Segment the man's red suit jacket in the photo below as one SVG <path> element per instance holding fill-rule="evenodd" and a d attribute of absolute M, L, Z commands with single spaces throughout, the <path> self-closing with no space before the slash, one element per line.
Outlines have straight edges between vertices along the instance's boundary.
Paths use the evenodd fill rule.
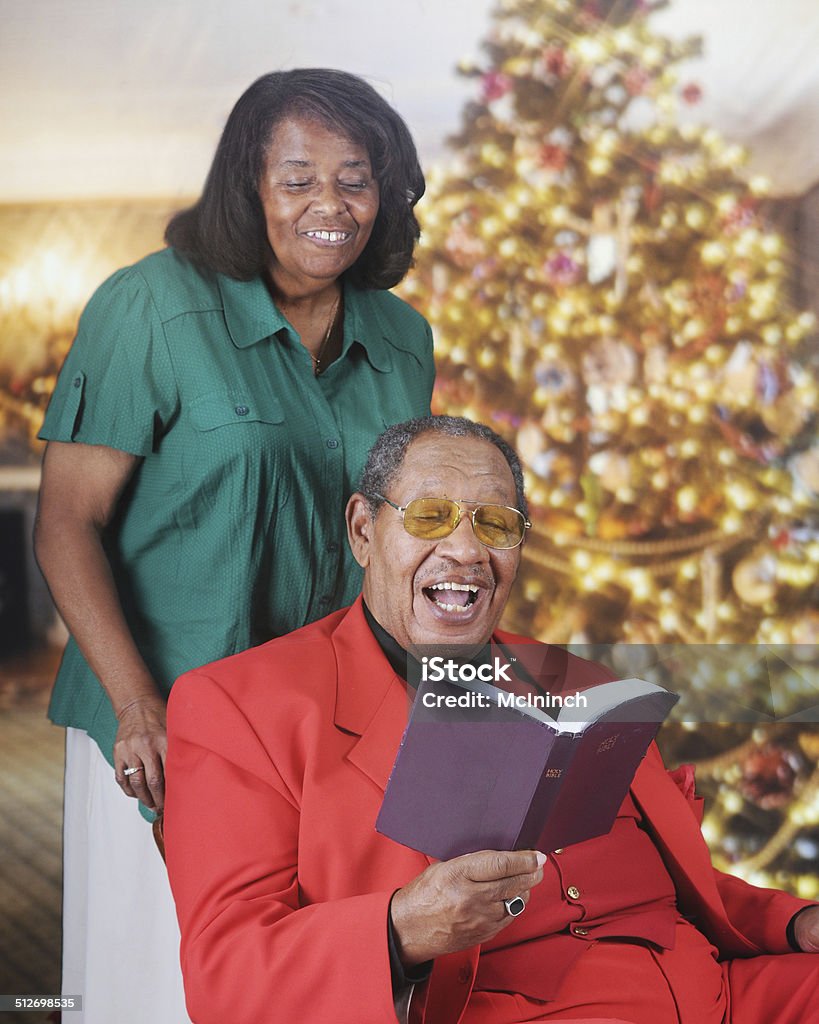
<path fill-rule="evenodd" d="M 165 834 L 168 867 L 182 932 L 181 956 L 189 1012 L 195 1024 L 293 1024 L 380 1024 L 395 1020 L 387 942 L 387 911 L 392 893 L 427 867 L 429 859 L 376 833 L 374 824 L 407 717 L 409 698 L 365 622 L 360 599 L 352 606 L 289 635 L 182 676 L 173 689 L 169 705 Z M 671 780 L 654 749 L 637 772 L 632 790 L 677 887 L 679 907 L 728 958 L 787 951 L 786 924 L 805 903 L 781 892 L 760 889 L 714 870 L 699 830 L 696 799 Z M 425 1024 L 456 1024 L 470 994 L 479 948 L 438 958 L 426 991 Z M 595 666 L 572 658 L 566 681 L 571 688 L 582 688 Z M 532 642 L 500 631 L 496 637 L 504 643 Z"/>

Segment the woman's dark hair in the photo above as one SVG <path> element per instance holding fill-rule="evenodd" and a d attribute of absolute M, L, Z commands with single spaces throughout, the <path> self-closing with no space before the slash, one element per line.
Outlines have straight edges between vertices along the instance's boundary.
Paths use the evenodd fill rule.
<path fill-rule="evenodd" d="M 367 247 L 346 275 L 357 287 L 384 289 L 396 285 L 411 267 L 414 245 L 421 233 L 412 208 L 424 193 L 425 183 L 412 138 L 403 120 L 369 83 L 350 73 L 327 69 L 300 69 L 263 75 L 239 99 L 228 117 L 200 199 L 191 207 L 176 214 L 167 225 L 165 241 L 196 264 L 243 281 L 267 270 L 270 254 L 263 209 L 258 190 L 270 139 L 276 126 L 287 117 L 314 119 L 366 149 L 380 190 L 380 208 Z"/>

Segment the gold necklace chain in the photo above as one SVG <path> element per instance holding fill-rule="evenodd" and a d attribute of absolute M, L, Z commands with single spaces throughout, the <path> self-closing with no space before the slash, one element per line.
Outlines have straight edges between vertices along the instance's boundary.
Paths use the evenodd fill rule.
<path fill-rule="evenodd" d="M 341 298 L 341 292 L 339 292 L 331 311 L 327 328 L 322 342 L 319 348 L 317 356 L 307 350 L 313 363 L 314 375 L 319 376 L 322 371 L 322 359 L 332 333 L 336 318 Z"/>

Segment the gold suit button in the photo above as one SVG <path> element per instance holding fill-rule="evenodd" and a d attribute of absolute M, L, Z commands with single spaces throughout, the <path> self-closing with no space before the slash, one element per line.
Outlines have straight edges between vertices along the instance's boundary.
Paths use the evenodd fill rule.
<path fill-rule="evenodd" d="M 554 855 L 558 855 L 563 853 L 563 848 L 559 848 L 552 851 Z"/>
<path fill-rule="evenodd" d="M 579 888 L 573 885 L 568 887 L 566 891 L 569 898 L 575 900 L 579 898 L 581 894 Z"/>
<path fill-rule="evenodd" d="M 577 926 L 573 928 L 573 934 L 577 936 L 585 936 L 589 934 L 588 929 Z"/>

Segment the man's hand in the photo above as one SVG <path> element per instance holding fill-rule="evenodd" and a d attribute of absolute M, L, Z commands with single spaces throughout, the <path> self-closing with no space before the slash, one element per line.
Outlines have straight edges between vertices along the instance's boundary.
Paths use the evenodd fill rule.
<path fill-rule="evenodd" d="M 166 726 L 166 706 L 163 698 L 157 696 L 134 699 L 118 712 L 119 727 L 116 736 L 113 751 L 116 779 L 122 790 L 128 796 L 137 798 L 150 810 L 161 811 L 164 804 L 164 765 L 167 749 Z M 126 768 L 140 768 L 137 772 L 125 775 Z"/>
<path fill-rule="evenodd" d="M 793 926 L 795 940 L 801 951 L 808 953 L 819 953 L 819 906 L 805 908 L 797 916 Z"/>
<path fill-rule="evenodd" d="M 506 911 L 503 901 L 519 896 L 528 901 L 531 888 L 541 882 L 546 855 L 533 851 L 482 851 L 432 865 L 395 894 L 391 906 L 393 931 L 399 945 L 399 954 L 405 967 L 410 967 L 444 954 L 466 949 L 490 939 L 514 920 Z"/>

